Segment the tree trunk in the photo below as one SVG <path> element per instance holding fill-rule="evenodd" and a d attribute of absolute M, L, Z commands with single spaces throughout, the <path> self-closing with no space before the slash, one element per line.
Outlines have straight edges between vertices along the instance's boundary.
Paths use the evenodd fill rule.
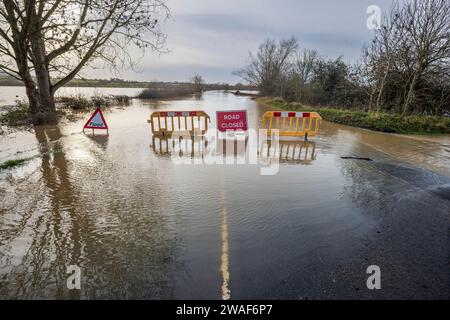
<path fill-rule="evenodd" d="M 385 84 L 390 67 L 389 62 L 385 70 L 382 80 L 380 90 L 379 90 L 376 102 L 376 114 L 378 115 L 380 111 L 381 104 L 381 100 L 385 85 Z"/>
<path fill-rule="evenodd" d="M 35 74 L 36 72 L 36 78 L 38 89 L 38 107 L 35 113 L 32 112 L 33 124 L 52 124 L 56 123 L 56 111 L 52 89 L 50 81 L 49 73 L 46 67 L 42 66 L 43 67 L 36 67 Z"/>
<path fill-rule="evenodd" d="M 52 124 L 56 123 L 56 113 L 55 106 L 53 101 L 53 97 L 50 93 L 49 95 L 43 94 L 41 92 L 36 86 L 32 79 L 30 80 L 26 80 L 24 81 L 30 109 L 32 121 L 34 125 L 48 124 Z"/>
<path fill-rule="evenodd" d="M 408 110 L 411 103 L 412 97 L 414 93 L 415 86 L 418 79 L 418 75 L 419 74 L 415 73 L 409 87 L 408 93 L 407 93 L 403 108 L 402 115 L 406 114 L 406 113 Z"/>
<path fill-rule="evenodd" d="M 28 97 L 29 105 L 32 116 L 33 115 L 37 113 L 39 109 L 39 99 L 37 90 L 34 82 L 30 75 L 24 77 L 23 81 L 25 85 L 27 97 Z M 34 119 L 33 122 L 34 124 Z"/>
<path fill-rule="evenodd" d="M 49 65 L 47 60 L 44 40 L 43 35 L 34 11 L 31 12 L 32 24 L 32 31 L 30 36 L 31 52 L 31 56 L 35 70 L 37 89 L 37 105 L 35 109 L 31 108 L 32 115 L 32 120 L 34 124 L 52 124 L 56 123 L 56 110 L 54 100 L 54 94 L 50 78 Z M 31 101 L 35 99 L 35 98 L 28 95 L 31 107 Z"/>

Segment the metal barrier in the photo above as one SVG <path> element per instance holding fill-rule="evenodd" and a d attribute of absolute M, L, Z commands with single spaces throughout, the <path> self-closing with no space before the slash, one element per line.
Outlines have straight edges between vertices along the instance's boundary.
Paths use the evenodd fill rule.
<path fill-rule="evenodd" d="M 193 137 L 195 130 L 199 134 L 203 135 L 208 129 L 208 123 L 210 120 L 210 116 L 203 111 L 159 111 L 151 113 L 149 122 L 150 124 L 153 135 L 170 136 L 175 132 L 188 132 Z"/>
<path fill-rule="evenodd" d="M 261 122 L 261 127 L 268 130 L 267 134 L 271 136 L 272 130 L 279 129 L 279 136 L 305 137 L 306 140 L 310 136 L 315 136 L 318 132 L 321 119 L 320 115 L 316 112 L 294 112 L 268 111 L 263 116 Z"/>

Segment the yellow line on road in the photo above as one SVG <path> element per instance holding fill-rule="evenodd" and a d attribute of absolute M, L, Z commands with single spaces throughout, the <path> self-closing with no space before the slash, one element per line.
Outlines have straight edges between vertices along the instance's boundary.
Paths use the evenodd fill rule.
<path fill-rule="evenodd" d="M 224 188 L 224 180 L 223 175 L 221 175 L 220 184 L 220 191 L 222 206 L 222 223 L 221 228 L 222 250 L 221 261 L 220 272 L 221 270 L 223 280 L 222 285 L 222 300 L 229 300 L 231 297 L 231 293 L 229 287 L 229 277 L 230 279 L 229 270 L 229 257 L 228 252 L 229 248 L 228 239 L 228 229 L 226 200 L 226 196 Z"/>

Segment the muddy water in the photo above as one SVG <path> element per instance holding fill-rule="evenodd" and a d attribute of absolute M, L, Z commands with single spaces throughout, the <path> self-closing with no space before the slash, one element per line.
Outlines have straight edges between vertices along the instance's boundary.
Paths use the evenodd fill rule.
<path fill-rule="evenodd" d="M 163 299 L 172 298 L 212 299 L 245 298 L 335 298 L 443 297 L 447 296 L 448 263 L 447 258 L 450 203 L 450 137 L 421 138 L 376 133 L 324 122 L 319 136 L 301 144 L 303 154 L 281 156 L 278 174 L 261 176 L 261 164 L 210 165 L 174 164 L 164 141 L 153 139 L 147 120 L 152 110 L 203 110 L 210 114 L 214 126 L 216 110 L 247 109 L 250 127 L 256 128 L 264 108 L 249 98 L 220 92 L 206 92 L 203 97 L 153 103 L 136 100 L 127 108 L 113 108 L 104 114 L 110 128 L 109 136 L 99 133 L 93 135 L 81 133 L 83 121 L 0 136 L 0 161 L 17 158 L 31 158 L 24 166 L 0 171 L 0 298 L 118 298 L 122 299 L 141 298 Z M 379 264 L 383 271 L 384 290 L 376 292 L 365 289 L 367 265 Z M 81 290 L 67 290 L 68 265 L 80 266 L 81 273 Z M 342 160 L 341 156 L 370 157 L 374 161 Z M 295 142 L 284 142 L 284 148 L 301 146 Z"/>

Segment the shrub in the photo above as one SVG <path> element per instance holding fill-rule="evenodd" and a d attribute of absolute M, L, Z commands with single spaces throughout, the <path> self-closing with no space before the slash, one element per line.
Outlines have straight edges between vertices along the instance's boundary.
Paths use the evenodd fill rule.
<path fill-rule="evenodd" d="M 114 95 L 110 97 L 113 100 L 117 103 L 121 105 L 129 105 L 131 101 L 131 97 L 130 97 L 126 95 Z"/>
<path fill-rule="evenodd" d="M 29 106 L 27 102 L 22 100 L 16 100 L 16 105 L 9 107 L 5 107 L 7 111 L 0 116 L 0 123 L 5 125 L 12 126 L 24 126 L 31 125 L 32 121 L 31 120 L 31 114 Z"/>
<path fill-rule="evenodd" d="M 163 99 L 180 97 L 193 94 L 197 93 L 193 86 L 181 84 L 166 84 L 162 85 L 152 84 L 148 88 L 143 90 L 137 97 L 141 99 Z"/>
<path fill-rule="evenodd" d="M 263 101 L 276 109 L 293 110 L 315 111 L 319 113 L 324 120 L 350 126 L 360 127 L 373 130 L 393 133 L 414 134 L 450 134 L 450 118 L 435 116 L 420 116 L 416 115 L 402 116 L 395 114 L 391 114 L 385 113 L 379 114 L 357 111 L 344 110 L 329 108 L 308 108 L 296 103 L 287 103 L 272 99 Z"/>
<path fill-rule="evenodd" d="M 102 107 L 106 107 L 110 106 L 111 103 L 109 98 L 104 96 L 93 96 L 92 98 L 91 96 L 91 101 L 94 107 L 98 108 L 104 106 Z"/>
<path fill-rule="evenodd" d="M 86 97 L 81 95 L 77 95 L 75 96 L 59 97 L 56 101 L 61 103 L 66 107 L 68 107 L 76 110 L 89 108 L 93 106 L 93 101 L 92 101 Z"/>

